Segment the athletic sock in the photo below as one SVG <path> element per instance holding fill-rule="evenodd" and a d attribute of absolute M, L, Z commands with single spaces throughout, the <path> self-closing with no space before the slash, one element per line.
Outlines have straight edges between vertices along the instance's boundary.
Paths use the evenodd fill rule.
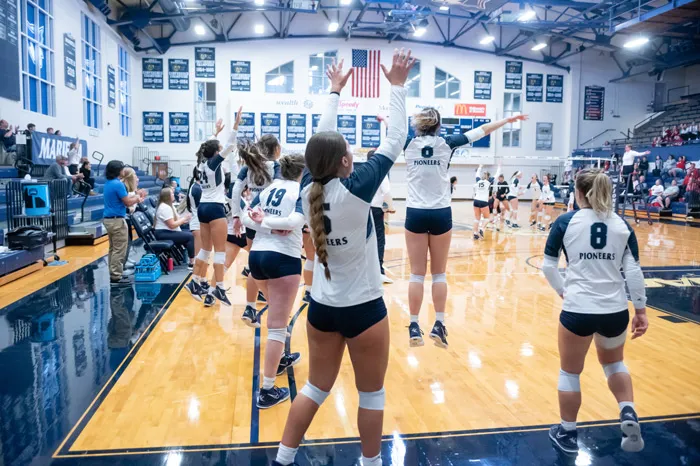
<path fill-rule="evenodd" d="M 561 419 L 561 424 L 562 428 L 566 431 L 571 431 L 576 430 L 576 421 L 570 422 L 562 420 Z"/>
<path fill-rule="evenodd" d="M 271 389 L 274 385 L 275 379 L 274 377 L 269 378 L 267 377 L 263 377 L 263 381 L 262 388 L 266 390 L 267 390 Z"/>
<path fill-rule="evenodd" d="M 196 275 L 192 275 L 192 278 L 195 283 L 200 284 L 202 280 L 202 277 Z"/>
<path fill-rule="evenodd" d="M 221 282 L 217 282 L 216 285 L 218 288 L 224 289 L 224 283 L 223 281 Z"/>
<path fill-rule="evenodd" d="M 309 285 L 305 285 L 305 292 L 306 292 L 310 293 L 311 291 L 311 286 Z"/>
<path fill-rule="evenodd" d="M 441 321 L 439 322 L 444 323 L 445 312 L 436 312 L 436 321 Z"/>
<path fill-rule="evenodd" d="M 280 443 L 278 449 L 275 461 L 279 463 L 284 466 L 287 466 L 293 463 L 297 452 L 298 448 L 291 448 L 287 447 Z"/>
<path fill-rule="evenodd" d="M 361 464 L 364 466 L 382 466 L 382 462 L 381 455 L 378 455 L 372 458 L 368 458 L 363 455 L 361 458 Z"/>
<path fill-rule="evenodd" d="M 619 409 L 621 412 L 624 408 L 629 406 L 630 407 L 633 409 L 634 409 L 634 402 L 620 402 L 618 403 Z"/>
<path fill-rule="evenodd" d="M 256 302 L 247 302 L 246 305 L 252 307 L 254 310 L 256 307 Z"/>
<path fill-rule="evenodd" d="M 410 315 L 410 322 L 413 323 L 418 323 L 419 321 L 419 315 Z"/>

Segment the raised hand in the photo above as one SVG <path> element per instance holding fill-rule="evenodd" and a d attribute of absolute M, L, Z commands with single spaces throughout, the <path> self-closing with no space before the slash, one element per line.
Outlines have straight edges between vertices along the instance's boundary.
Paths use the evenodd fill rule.
<path fill-rule="evenodd" d="M 353 67 L 344 74 L 343 69 L 344 60 L 341 60 L 337 65 L 334 60 L 333 64 L 328 66 L 326 71 L 326 75 L 331 82 L 331 92 L 335 92 L 340 93 L 347 83 L 349 78 L 353 72 Z"/>
<path fill-rule="evenodd" d="M 387 71 L 386 67 L 382 63 L 381 67 L 383 72 L 387 79 L 392 85 L 403 86 L 407 79 L 409 71 L 415 63 L 416 59 L 411 56 L 411 50 L 409 49 L 407 54 L 402 47 L 400 50 L 395 49 L 393 57 L 392 66 L 391 70 Z"/>
<path fill-rule="evenodd" d="M 237 131 L 241 121 L 242 115 L 242 106 L 240 106 L 236 115 L 236 118 L 234 124 L 233 129 Z"/>
<path fill-rule="evenodd" d="M 219 118 L 216 122 L 215 127 L 215 131 L 214 135 L 217 136 L 223 131 L 224 127 L 223 119 L 221 118 Z"/>

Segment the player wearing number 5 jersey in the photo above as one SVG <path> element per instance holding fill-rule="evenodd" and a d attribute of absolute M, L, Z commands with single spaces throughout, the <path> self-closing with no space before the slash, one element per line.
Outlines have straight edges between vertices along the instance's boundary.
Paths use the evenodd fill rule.
<path fill-rule="evenodd" d="M 410 266 L 409 293 L 409 306 L 411 322 L 409 326 L 409 345 L 414 346 L 423 346 L 422 332 L 419 326 L 419 316 L 424 294 L 424 285 L 429 251 L 432 282 L 432 296 L 437 318 L 429 335 L 437 346 L 447 348 L 447 332 L 444 325 L 444 317 L 447 294 L 446 268 L 452 233 L 451 192 L 448 170 L 454 149 L 477 140 L 510 122 L 528 119 L 525 114 L 486 124 L 462 134 L 443 137 L 439 136 L 441 121 L 440 113 L 434 108 L 426 107 L 414 117 L 416 136 L 405 145 L 408 192 L 406 204 L 405 236 Z"/>
<path fill-rule="evenodd" d="M 296 451 L 315 414 L 328 395 L 338 374 L 346 345 L 352 359 L 359 396 L 358 422 L 362 454 L 361 462 L 366 466 L 382 465 L 380 456 L 385 398 L 383 385 L 389 357 L 389 328 L 381 281 L 376 236 L 370 211 L 371 202 L 382 181 L 401 152 L 407 134 L 405 105 L 406 91 L 403 86 L 415 60 L 402 51 L 394 53 L 392 69 L 388 71 L 382 66 L 385 75 L 392 85 L 390 92 L 389 128 L 386 136 L 373 157 L 353 171 L 353 156 L 345 139 L 335 129 L 339 96 L 351 73 L 342 73 L 342 64 L 330 68 L 327 74 L 331 81 L 330 102 L 319 123 L 319 132 L 310 138 L 304 157 L 313 182 L 302 190 L 302 206 L 316 249 L 316 259 L 308 315 L 307 333 L 309 342 L 309 379 L 293 402 L 274 464 L 288 465 L 294 462 Z"/>
<path fill-rule="evenodd" d="M 626 451 L 640 451 L 644 446 L 633 400 L 632 380 L 623 361 L 623 354 L 629 315 L 625 280 L 636 312 L 631 325 L 632 339 L 641 336 L 646 332 L 648 325 L 645 309 L 646 301 L 643 276 L 639 263 L 639 252 L 635 234 L 628 224 L 612 211 L 612 185 L 609 178 L 600 170 L 587 169 L 579 173 L 575 182 L 575 197 L 581 209 L 559 216 L 553 225 L 546 244 L 543 271 L 550 284 L 564 300 L 558 333 L 558 340 L 561 366 L 558 385 L 561 423 L 550 428 L 550 437 L 556 447 L 569 454 L 577 453 L 576 419 L 581 403 L 580 376 L 591 341 L 595 341 L 599 361 L 608 380 L 608 385 L 617 400 L 620 411 L 622 437 L 621 448 Z M 559 256 L 563 250 L 567 260 L 566 277 L 564 281 L 558 270 Z"/>

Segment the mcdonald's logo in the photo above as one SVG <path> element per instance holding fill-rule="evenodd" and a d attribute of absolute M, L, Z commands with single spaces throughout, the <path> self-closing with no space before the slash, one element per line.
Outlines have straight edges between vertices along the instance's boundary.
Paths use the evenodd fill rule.
<path fill-rule="evenodd" d="M 473 104 L 459 103 L 455 104 L 454 111 L 454 116 L 486 116 L 486 104 Z"/>

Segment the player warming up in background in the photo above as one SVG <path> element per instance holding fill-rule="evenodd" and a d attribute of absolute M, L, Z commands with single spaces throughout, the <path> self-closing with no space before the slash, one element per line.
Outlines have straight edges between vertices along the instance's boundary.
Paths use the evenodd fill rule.
<path fill-rule="evenodd" d="M 343 73 L 341 64 L 330 68 L 328 72 L 331 84 L 330 102 L 319 123 L 318 133 L 310 138 L 304 157 L 313 182 L 303 189 L 301 197 L 304 211 L 316 248 L 314 278 L 308 312 L 307 329 L 309 344 L 309 379 L 292 404 L 274 465 L 288 465 L 293 463 L 299 445 L 314 416 L 334 385 L 347 346 L 352 360 L 356 385 L 359 392 L 358 424 L 363 466 L 378 466 L 382 464 L 380 453 L 385 400 L 384 381 L 389 356 L 390 334 L 386 307 L 384 303 L 376 241 L 370 211 L 371 200 L 401 151 L 407 135 L 404 84 L 415 59 L 403 51 L 394 53 L 392 69 L 388 72 L 382 64 L 382 70 L 391 84 L 389 131 L 373 157 L 353 171 L 353 157 L 343 136 L 335 130 L 339 95 L 351 73 Z"/>
<path fill-rule="evenodd" d="M 482 164 L 477 168 L 475 178 L 476 182 L 474 186 L 474 198 L 473 203 L 474 213 L 473 234 L 474 240 L 484 239 L 484 234 L 483 229 L 490 216 L 489 201 L 492 191 L 492 186 L 495 180 L 488 171 L 482 172 Z M 501 170 L 500 164 L 497 170 L 496 177 L 500 176 Z"/>
<path fill-rule="evenodd" d="M 519 197 L 524 194 L 525 188 L 521 182 L 523 174 L 519 171 L 516 171 L 511 177 L 509 181 L 509 191 L 505 202 L 506 206 L 505 222 L 506 226 L 514 228 L 520 228 L 518 221 Z"/>
<path fill-rule="evenodd" d="M 409 342 L 411 346 L 423 346 L 422 331 L 419 326 L 419 315 L 424 295 L 424 281 L 427 270 L 427 260 L 429 251 L 432 282 L 432 296 L 436 319 L 429 336 L 438 347 L 448 348 L 447 331 L 444 325 L 447 290 L 446 269 L 452 234 L 451 185 L 448 170 L 454 149 L 480 139 L 508 123 L 527 119 L 527 115 L 520 115 L 483 125 L 464 134 L 443 137 L 439 136 L 441 121 L 440 113 L 434 108 L 426 107 L 414 116 L 415 138 L 407 142 L 405 152 L 408 192 L 406 203 L 405 235 L 410 267 L 409 290 L 409 307 L 410 311 Z M 486 206 L 488 213 L 488 195 L 487 191 Z"/>
<path fill-rule="evenodd" d="M 587 169 L 579 173 L 575 182 L 575 197 L 581 209 L 557 217 L 546 243 L 543 271 L 551 286 L 564 299 L 558 334 L 558 342 L 561 366 L 558 385 L 561 423 L 550 428 L 549 436 L 556 447 L 566 453 L 575 455 L 578 451 L 576 421 L 581 402 L 580 376 L 590 344 L 595 341 L 596 350 L 610 389 L 619 404 L 622 435 L 621 448 L 629 452 L 637 452 L 645 448 L 634 406 L 632 380 L 623 360 L 629 315 L 625 280 L 636 312 L 631 325 L 632 340 L 647 332 L 646 299 L 643 276 L 639 262 L 639 252 L 635 233 L 625 221 L 612 211 L 612 185 L 610 179 L 600 170 Z M 565 281 L 558 271 L 559 256 L 564 249 L 568 261 Z"/>

